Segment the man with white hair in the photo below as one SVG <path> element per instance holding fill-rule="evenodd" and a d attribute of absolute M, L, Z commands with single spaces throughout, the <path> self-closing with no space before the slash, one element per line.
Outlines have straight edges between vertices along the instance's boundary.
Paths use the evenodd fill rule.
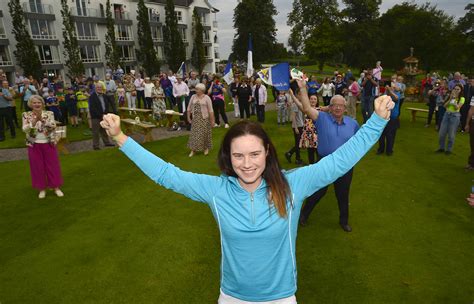
<path fill-rule="evenodd" d="M 454 78 L 448 82 L 448 88 L 451 92 L 456 85 L 456 84 L 460 84 L 464 87 L 466 83 L 465 82 L 463 78 L 462 80 L 461 73 L 459 72 L 455 72 L 454 74 Z"/>
<path fill-rule="evenodd" d="M 318 132 L 318 161 L 324 157 L 332 153 L 345 143 L 358 131 L 359 127 L 357 121 L 350 117 L 344 115 L 346 108 L 346 101 L 342 95 L 334 95 L 331 99 L 329 106 L 321 109 L 328 112 L 318 111 L 311 107 L 307 98 L 300 98 L 303 105 L 303 110 L 309 118 L 313 119 L 315 127 Z M 352 168 L 345 174 L 333 182 L 340 213 L 339 222 L 342 229 L 347 232 L 351 232 L 352 229 L 348 222 L 349 212 L 349 193 L 353 172 Z M 299 222 L 301 226 L 305 226 L 312 211 L 318 202 L 323 198 L 327 191 L 328 186 L 322 188 L 308 197 L 304 206 L 301 211 Z M 300 88 L 300 94 L 307 94 L 306 88 Z"/>
<path fill-rule="evenodd" d="M 382 77 L 382 73 L 383 69 L 381 65 L 381 61 L 377 61 L 376 63 L 376 67 L 372 70 L 373 77 L 379 81 L 380 81 Z"/>

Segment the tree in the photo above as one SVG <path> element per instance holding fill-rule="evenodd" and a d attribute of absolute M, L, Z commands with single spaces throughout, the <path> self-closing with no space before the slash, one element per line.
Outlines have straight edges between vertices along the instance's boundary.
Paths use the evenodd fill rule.
<path fill-rule="evenodd" d="M 163 27 L 164 47 L 164 51 L 167 61 L 169 68 L 175 71 L 178 69 L 182 62 L 186 60 L 186 50 L 180 33 L 178 27 L 178 19 L 175 10 L 174 0 L 167 0 L 165 8 L 165 26 Z"/>
<path fill-rule="evenodd" d="M 85 72 L 85 68 L 81 56 L 79 44 L 77 38 L 74 22 L 72 19 L 67 0 L 61 0 L 61 13 L 63 21 L 63 31 L 62 29 L 63 37 L 63 53 L 65 57 L 65 65 L 69 71 L 69 77 L 74 78 L 83 75 Z"/>
<path fill-rule="evenodd" d="M 334 35 L 332 29 L 334 28 L 334 24 L 328 19 L 324 19 L 321 24 L 312 31 L 309 36 L 306 40 L 304 50 L 307 55 L 310 59 L 318 62 L 319 71 L 323 71 L 324 64 L 333 59 L 335 55 L 340 48 L 341 43 L 339 41 Z"/>
<path fill-rule="evenodd" d="M 338 9 L 338 5 L 337 0 L 293 0 L 293 10 L 288 14 L 288 19 L 287 24 L 292 27 L 289 42 L 289 44 L 296 53 L 303 49 L 311 60 L 318 61 L 321 71 L 325 63 L 334 58 L 337 54 L 341 45 L 339 41 L 340 32 L 338 26 L 340 23 L 341 15 Z"/>
<path fill-rule="evenodd" d="M 474 68 L 474 60 L 471 59 L 474 58 L 474 4 L 470 3 L 465 7 L 466 13 L 463 17 L 458 20 L 457 27 L 458 31 L 464 35 L 464 43 L 458 47 L 462 47 L 465 51 L 461 53 L 463 54 L 462 65 L 472 75 Z"/>
<path fill-rule="evenodd" d="M 379 6 L 382 0 L 342 0 L 347 7 L 341 12 L 345 20 L 342 27 L 343 39 L 342 37 L 343 44 L 344 62 L 351 66 L 356 67 L 361 69 L 375 66 L 379 51 L 381 32 L 379 25 Z"/>
<path fill-rule="evenodd" d="M 194 8 L 193 15 L 193 36 L 194 40 L 192 54 L 191 58 L 191 62 L 194 67 L 198 69 L 199 74 L 201 74 L 206 64 L 204 44 L 203 43 L 203 36 L 204 28 L 202 24 L 201 19 L 199 16 L 196 8 Z"/>
<path fill-rule="evenodd" d="M 149 16 L 148 9 L 145 5 L 144 0 L 139 0 L 137 6 L 137 19 L 138 23 L 137 25 L 139 48 L 138 54 L 139 60 L 144 68 L 147 75 L 152 76 L 158 74 L 160 71 L 160 63 L 157 56 L 157 53 L 154 47 L 152 38 L 151 29 L 149 21 Z"/>
<path fill-rule="evenodd" d="M 9 12 L 12 18 L 12 31 L 17 42 L 14 54 L 17 60 L 18 64 L 23 70 L 25 76 L 32 75 L 36 79 L 41 79 L 42 75 L 42 68 L 40 60 L 33 41 L 27 29 L 24 17 L 24 13 L 19 1 L 20 0 L 11 0 L 8 4 L 9 8 Z"/>
<path fill-rule="evenodd" d="M 384 62 L 384 66 L 393 68 L 402 67 L 403 64 L 402 59 L 405 53 L 408 56 L 410 47 L 415 47 L 415 55 L 420 61 L 420 67 L 427 71 L 435 69 L 452 69 L 460 66 L 463 62 L 458 58 L 462 58 L 462 53 L 463 49 L 457 46 L 462 43 L 463 35 L 455 28 L 454 19 L 443 11 L 436 8 L 428 3 L 420 6 L 416 4 L 405 2 L 399 5 L 395 5 L 380 17 L 380 27 L 382 31 L 382 35 L 383 51 L 380 55 L 380 59 Z"/>
<path fill-rule="evenodd" d="M 234 11 L 234 15 L 233 19 L 236 32 L 233 43 L 232 50 L 233 57 L 238 60 L 247 60 L 249 34 L 251 33 L 252 37 L 253 51 L 253 62 L 255 67 L 259 67 L 262 62 L 274 59 L 274 50 L 276 42 L 276 30 L 274 18 L 277 12 L 272 0 L 242 0 L 237 6 Z"/>
<path fill-rule="evenodd" d="M 113 70 L 117 69 L 120 66 L 122 66 L 120 49 L 116 42 L 115 31 L 115 23 L 112 14 L 110 0 L 106 0 L 106 17 L 107 31 L 105 39 L 105 56 L 108 66 Z"/>

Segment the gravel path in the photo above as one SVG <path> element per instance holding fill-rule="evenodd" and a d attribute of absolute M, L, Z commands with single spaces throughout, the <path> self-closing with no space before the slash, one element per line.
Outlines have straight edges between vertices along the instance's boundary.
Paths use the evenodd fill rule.
<path fill-rule="evenodd" d="M 26 148 L 16 148 L 12 149 L 0 149 L 0 162 L 12 161 L 19 160 L 24 160 L 28 159 L 27 150 Z M 190 132 L 186 130 L 174 131 L 169 131 L 164 127 L 162 128 L 157 128 L 153 129 L 153 139 L 158 140 L 181 136 L 188 136 Z M 76 141 L 65 145 L 69 152 L 73 154 L 92 150 L 92 140 L 85 140 L 83 141 Z M 138 142 L 143 142 L 144 138 L 143 134 L 133 134 L 130 136 Z M 226 112 L 227 116 L 230 122 L 236 121 L 235 120 L 233 112 Z M 266 111 L 275 110 L 275 104 L 271 103 L 266 106 Z"/>

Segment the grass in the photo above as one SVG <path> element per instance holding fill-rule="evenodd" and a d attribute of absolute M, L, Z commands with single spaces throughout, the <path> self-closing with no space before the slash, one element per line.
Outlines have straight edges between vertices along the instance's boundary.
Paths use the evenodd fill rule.
<path fill-rule="evenodd" d="M 155 185 L 115 148 L 61 156 L 65 197 L 60 199 L 49 193 L 45 200 L 39 201 L 30 186 L 28 161 L 0 163 L 2 190 L 0 205 L 0 303 L 215 303 L 219 292 L 220 243 L 218 229 L 208 208 Z M 435 154 L 437 138 L 435 130 L 424 128 L 422 119 L 413 124 L 409 122 L 409 111 L 403 111 L 401 128 L 398 132 L 393 157 L 376 156 L 374 147 L 356 167 L 351 194 L 350 222 L 354 229 L 349 235 L 338 227 L 338 210 L 332 187 L 314 211 L 307 227 L 299 229 L 297 252 L 299 283 L 297 297 L 299 303 L 471 303 L 474 299 L 474 272 L 470 271 L 474 257 L 473 210 L 465 201 L 474 175 L 463 170 L 469 150 L 467 135 L 457 134 L 453 156 Z M 199 173 L 219 174 L 216 163 L 217 148 L 225 130 L 214 130 L 214 148 L 208 157 L 198 155 L 191 159 L 187 158 L 186 137 L 174 138 L 146 144 L 147 149 L 184 169 Z M 283 159 L 283 154 L 293 143 L 290 127 L 277 127 L 275 112 L 268 114 L 265 126 L 273 139 L 285 168 L 293 168 Z"/>

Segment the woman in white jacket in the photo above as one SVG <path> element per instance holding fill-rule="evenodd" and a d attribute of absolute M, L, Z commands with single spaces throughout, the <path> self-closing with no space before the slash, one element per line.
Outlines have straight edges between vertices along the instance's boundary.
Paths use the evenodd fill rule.
<path fill-rule="evenodd" d="M 329 81 L 329 77 L 326 77 L 324 80 L 323 84 L 321 86 L 318 90 L 318 93 L 322 92 L 323 101 L 325 106 L 328 106 L 330 103 L 330 101 L 335 92 L 335 87 L 333 83 Z"/>

